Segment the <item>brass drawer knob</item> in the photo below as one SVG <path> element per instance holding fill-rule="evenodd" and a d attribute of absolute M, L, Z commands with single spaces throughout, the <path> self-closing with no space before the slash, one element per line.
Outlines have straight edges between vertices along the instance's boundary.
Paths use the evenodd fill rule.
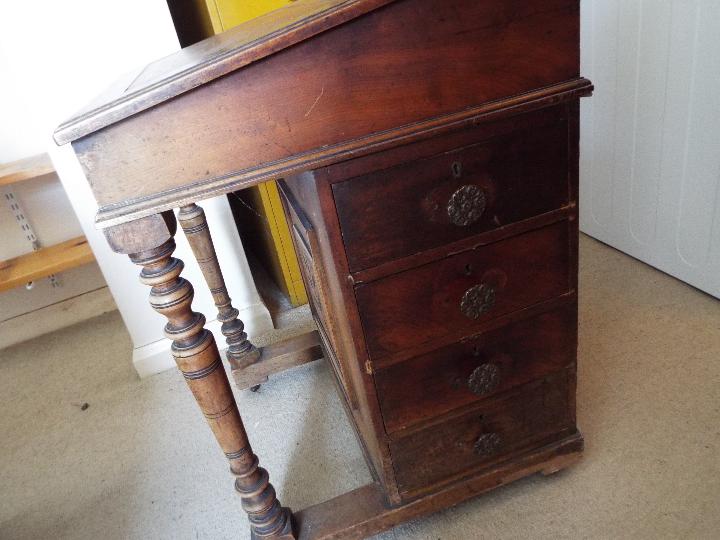
<path fill-rule="evenodd" d="M 485 192 L 477 186 L 473 185 L 463 185 L 451 195 L 447 207 L 448 215 L 452 223 L 458 226 L 468 226 L 478 221 L 484 212 L 486 207 L 486 199 Z"/>
<path fill-rule="evenodd" d="M 484 457 L 488 457 L 496 453 L 499 449 L 502 443 L 500 435 L 496 433 L 485 433 L 478 438 L 473 447 L 475 453 Z"/>
<path fill-rule="evenodd" d="M 494 287 L 487 284 L 483 283 L 472 287 L 465 292 L 461 300 L 460 307 L 463 314 L 469 318 L 477 320 L 483 314 L 487 312 L 494 306 L 496 295 Z"/>
<path fill-rule="evenodd" d="M 467 384 L 469 389 L 476 395 L 481 396 L 489 393 L 496 389 L 500 382 L 500 371 L 497 365 L 492 363 L 484 363 L 477 367 L 470 376 Z"/>

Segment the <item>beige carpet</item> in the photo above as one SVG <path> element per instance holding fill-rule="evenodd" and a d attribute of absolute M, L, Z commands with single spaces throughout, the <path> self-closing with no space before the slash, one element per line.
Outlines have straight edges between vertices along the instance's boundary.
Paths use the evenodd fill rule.
<path fill-rule="evenodd" d="M 578 417 L 588 445 L 584 462 L 555 476 L 526 479 L 465 504 L 385 533 L 381 539 L 508 539 L 535 538 L 720 539 L 720 302 L 594 241 L 584 238 L 581 243 L 581 325 Z M 248 538 L 248 528 L 224 461 L 178 373 L 167 372 L 144 381 L 137 380 L 130 363 L 130 343 L 117 312 L 1 352 L 0 359 L 0 539 L 215 539 Z M 276 377 L 256 394 L 240 393 L 238 397 L 252 441 L 285 504 L 299 509 L 368 482 L 369 477 L 324 363 L 316 363 Z"/>

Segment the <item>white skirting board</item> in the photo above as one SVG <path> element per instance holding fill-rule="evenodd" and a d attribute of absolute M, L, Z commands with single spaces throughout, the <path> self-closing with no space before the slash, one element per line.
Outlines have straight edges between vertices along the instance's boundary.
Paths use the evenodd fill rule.
<path fill-rule="evenodd" d="M 96 229 L 94 221 L 97 205 L 80 165 L 70 145 L 50 148 L 49 152 L 99 266 L 129 333 L 133 346 L 133 362 L 141 378 L 176 366 L 169 353 L 170 342 L 164 338 L 163 329 L 167 320 L 148 305 L 149 288 L 140 283 L 137 277 L 140 270 L 129 258 L 112 252 L 101 231 Z M 205 211 L 218 258 L 233 305 L 240 311 L 240 318 L 245 322 L 248 335 L 253 336 L 272 330 L 272 319 L 258 292 L 226 197 L 220 196 L 199 202 Z M 176 248 L 173 256 L 185 262 L 182 276 L 194 285 L 193 310 L 205 314 L 212 329 L 212 318 L 217 312 L 214 301 L 184 234 L 175 234 Z M 223 347 L 225 340 L 219 332 L 214 332 L 219 347 Z"/>
<path fill-rule="evenodd" d="M 0 349 L 8 347 L 81 322 L 118 309 L 108 287 L 103 287 L 0 322 Z"/>
<path fill-rule="evenodd" d="M 118 309 L 108 287 L 98 289 L 4 321 L 0 322 L 0 350 L 90 319 Z M 162 339 L 134 349 L 132 353 L 133 364 L 141 379 L 175 367 L 174 359 L 170 353 L 171 340 Z M 269 332 L 273 327 L 265 305 L 261 303 L 245 307 L 240 313 L 239 318 L 245 323 L 246 331 L 250 338 Z M 226 347 L 225 339 L 220 330 L 221 323 L 215 319 L 206 323 L 206 328 L 212 331 L 220 350 L 224 351 Z"/>

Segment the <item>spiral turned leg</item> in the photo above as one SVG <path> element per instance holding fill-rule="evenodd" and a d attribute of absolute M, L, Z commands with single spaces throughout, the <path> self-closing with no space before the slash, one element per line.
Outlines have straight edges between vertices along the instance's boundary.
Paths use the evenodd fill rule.
<path fill-rule="evenodd" d="M 227 357 L 233 369 L 242 368 L 258 361 L 260 357 L 260 351 L 247 339 L 247 335 L 244 331 L 244 324 L 238 317 L 239 311 L 233 307 L 225 283 L 215 250 L 205 214 L 202 208 L 193 203 L 182 207 L 178 216 L 180 224 L 186 236 L 200 267 L 218 309 L 218 320 L 222 322 L 221 330 L 228 344 Z"/>
<path fill-rule="evenodd" d="M 280 505 L 266 470 L 260 467 L 248 440 L 231 388 L 212 334 L 204 328 L 205 319 L 203 315 L 192 311 L 191 306 L 194 292 L 191 284 L 180 276 L 183 266 L 182 260 L 171 257 L 176 245 L 171 237 L 155 248 L 130 254 L 131 261 L 143 267 L 140 280 L 151 287 L 150 302 L 153 308 L 168 319 L 164 334 L 173 340 L 172 353 L 185 379 L 207 420 L 217 440 L 229 461 L 231 470 L 236 477 L 235 487 L 242 499 L 242 506 L 249 516 L 253 539 L 295 539 L 291 512 Z"/>

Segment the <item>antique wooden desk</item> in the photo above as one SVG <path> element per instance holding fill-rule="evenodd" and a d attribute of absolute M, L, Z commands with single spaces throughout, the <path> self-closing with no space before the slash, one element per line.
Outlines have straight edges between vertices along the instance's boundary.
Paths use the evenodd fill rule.
<path fill-rule="evenodd" d="M 150 64 L 129 87 L 119 88 L 58 128 L 55 141 L 73 145 L 100 206 L 98 221 L 113 249 L 140 265 L 152 307 L 167 317 L 174 357 L 229 462 L 255 538 L 361 538 L 535 472 L 554 472 L 578 459 L 584 445 L 575 423 L 577 244 L 578 98 L 591 93 L 591 83 L 579 76 L 579 1 L 573 0 L 301 0 L 290 6 Z M 191 310 L 193 287 L 180 276 L 184 264 L 174 257 L 175 209 L 213 294 L 229 347 L 227 355 L 238 382 L 314 358 L 319 339 L 376 482 L 296 514 L 281 506 L 250 445 L 213 337 L 204 327 L 204 316 Z M 206 221 L 197 201 L 283 176 L 282 193 L 319 331 L 301 341 L 261 352 L 248 341 L 225 287 Z"/>

